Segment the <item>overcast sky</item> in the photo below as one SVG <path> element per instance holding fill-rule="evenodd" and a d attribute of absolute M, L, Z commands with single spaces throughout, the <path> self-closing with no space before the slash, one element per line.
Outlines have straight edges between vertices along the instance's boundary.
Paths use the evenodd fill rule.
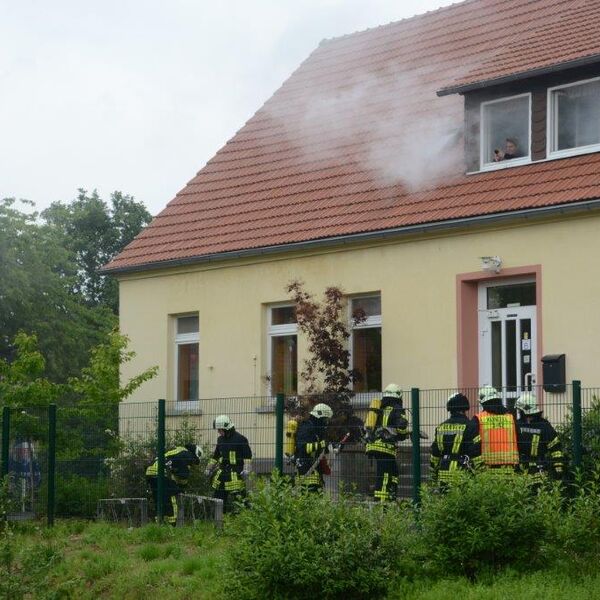
<path fill-rule="evenodd" d="M 106 199 L 114 189 L 130 194 L 146 204 L 152 214 L 157 214 L 310 53 L 321 40 L 386 23 L 454 3 L 448 0 L 77 0 L 0 0 L 0 197 L 29 198 L 42 210 L 55 200 L 69 201 L 75 197 L 78 188 L 95 189 Z"/>

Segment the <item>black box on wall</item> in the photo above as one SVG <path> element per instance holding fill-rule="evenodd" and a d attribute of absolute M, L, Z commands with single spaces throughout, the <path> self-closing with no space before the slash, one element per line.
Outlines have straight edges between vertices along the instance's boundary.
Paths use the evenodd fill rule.
<path fill-rule="evenodd" d="M 547 355 L 542 358 L 543 380 L 543 387 L 544 391 L 552 393 L 564 393 L 566 390 L 566 377 L 565 354 L 554 354 L 552 355 Z"/>

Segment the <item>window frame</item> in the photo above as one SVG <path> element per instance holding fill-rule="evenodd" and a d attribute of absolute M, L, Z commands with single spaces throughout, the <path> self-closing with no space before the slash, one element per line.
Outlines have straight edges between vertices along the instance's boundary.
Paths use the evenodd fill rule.
<path fill-rule="evenodd" d="M 272 339 L 275 337 L 281 337 L 295 335 L 297 345 L 298 343 L 298 322 L 280 325 L 272 325 L 272 309 L 295 307 L 295 303 L 285 302 L 283 303 L 270 304 L 266 306 L 267 312 L 267 367 L 266 371 L 267 375 L 267 396 L 273 396 L 272 383 L 272 370 L 273 348 Z M 297 376 L 299 375 L 298 370 L 298 360 L 297 358 L 296 371 Z"/>
<path fill-rule="evenodd" d="M 532 130 L 532 91 L 481 102 L 480 106 L 479 123 L 479 164 L 480 172 L 490 171 L 524 165 L 532 163 L 531 156 Z M 504 161 L 488 163 L 484 162 L 484 138 L 485 134 L 484 121 L 484 115 L 485 107 L 491 105 L 516 99 L 524 97 L 528 97 L 528 140 L 527 155 L 522 157 Z"/>
<path fill-rule="evenodd" d="M 600 151 L 600 143 L 592 144 L 561 150 L 553 150 L 557 142 L 558 112 L 555 108 L 555 104 L 553 101 L 553 92 L 560 89 L 582 85 L 596 81 L 600 81 L 600 76 L 595 77 L 547 88 L 547 112 L 546 135 L 546 155 L 547 159 L 563 158 L 596 152 Z"/>
<path fill-rule="evenodd" d="M 377 293 L 367 293 L 348 296 L 348 321 L 351 325 L 350 329 L 349 348 L 349 366 L 352 371 L 354 368 L 354 331 L 358 331 L 366 329 L 378 328 L 382 330 L 382 307 L 379 315 L 368 316 L 364 322 L 356 325 L 352 324 L 353 306 L 353 301 L 368 298 L 379 297 L 381 303 L 381 292 Z M 382 390 L 376 392 L 355 392 L 355 394 L 364 398 L 378 397 Z M 382 385 L 383 387 L 383 378 Z"/>
<path fill-rule="evenodd" d="M 174 365 L 174 379 L 173 379 L 175 403 L 178 409 L 192 408 L 197 407 L 200 399 L 200 352 L 199 348 L 200 336 L 200 329 L 199 314 L 197 313 L 188 313 L 173 315 L 174 333 L 173 339 Z M 197 384 L 198 390 L 198 398 L 194 400 L 179 400 L 178 394 L 179 388 L 179 346 L 192 344 L 198 343 L 198 380 Z M 189 333 L 181 334 L 177 334 L 178 320 L 181 318 L 189 317 L 192 316 L 198 317 L 198 331 Z"/>

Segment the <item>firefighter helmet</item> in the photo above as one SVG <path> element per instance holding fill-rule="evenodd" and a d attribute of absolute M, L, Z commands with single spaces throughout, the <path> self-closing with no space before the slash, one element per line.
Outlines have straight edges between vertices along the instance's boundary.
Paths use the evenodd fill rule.
<path fill-rule="evenodd" d="M 500 400 L 501 396 L 496 389 L 492 386 L 487 385 L 479 389 L 479 400 L 482 405 L 487 402 L 493 400 Z"/>
<path fill-rule="evenodd" d="M 322 403 L 318 403 L 318 404 L 314 406 L 310 413 L 313 417 L 318 418 L 324 418 L 331 419 L 333 416 L 333 412 L 330 406 L 326 404 Z"/>
<path fill-rule="evenodd" d="M 194 444 L 186 444 L 185 447 L 188 451 L 195 455 L 197 459 L 201 459 L 203 455 L 203 451 L 200 445 Z"/>
<path fill-rule="evenodd" d="M 462 393 L 457 393 L 452 395 L 448 398 L 447 405 L 447 410 L 450 412 L 461 412 L 468 411 L 470 407 L 469 399 Z"/>
<path fill-rule="evenodd" d="M 234 428 L 234 424 L 233 424 L 228 416 L 223 414 L 216 417 L 213 422 L 213 429 L 222 429 L 226 431 Z"/>
<path fill-rule="evenodd" d="M 519 409 L 526 415 L 533 415 L 542 412 L 542 409 L 538 406 L 537 399 L 534 393 L 530 392 L 523 392 L 515 403 L 515 408 Z"/>
<path fill-rule="evenodd" d="M 390 383 L 383 391 L 383 397 L 394 398 L 402 401 L 403 394 L 402 389 L 398 385 L 394 383 Z"/>

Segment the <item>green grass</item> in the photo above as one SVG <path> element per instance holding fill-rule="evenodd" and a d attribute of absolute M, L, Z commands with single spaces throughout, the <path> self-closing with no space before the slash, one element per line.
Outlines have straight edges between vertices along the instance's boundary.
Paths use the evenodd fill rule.
<path fill-rule="evenodd" d="M 97 523 L 60 522 L 52 529 L 26 524 L 18 527 L 9 541 L 15 555 L 10 575 L 2 570 L 0 582 L 0 597 L 9 597 L 14 600 L 29 598 L 44 600 L 74 599 L 81 600 L 103 599 L 146 600 L 153 597 L 163 600 L 220 599 L 221 580 L 228 546 L 236 541 L 207 524 L 180 529 L 150 525 L 137 530 Z M 565 568 L 564 572 L 554 571 L 534 572 L 526 577 L 510 572 L 484 578 L 483 582 L 472 584 L 463 578 L 396 582 L 388 596 L 390 600 L 498 600 L 509 598 L 527 600 L 600 599 L 600 575 L 597 564 L 589 564 L 583 569 Z"/>
<path fill-rule="evenodd" d="M 15 553 L 11 574 L 1 573 L 4 584 L 0 583 L 0 597 L 7 597 L 3 586 L 12 598 L 38 598 L 42 600 L 116 598 L 130 600 L 159 597 L 163 600 L 196 599 L 215 599 L 219 597 L 219 583 L 226 546 L 229 542 L 226 536 L 219 535 L 211 525 L 203 524 L 196 527 L 177 529 L 152 524 L 140 529 L 131 529 L 99 523 L 59 522 L 52 530 L 28 524 L 17 528 L 9 542 Z M 23 580 L 27 560 L 30 564 L 32 552 L 37 553 L 38 572 Z M 20 589 L 17 595 L 13 589 Z"/>

